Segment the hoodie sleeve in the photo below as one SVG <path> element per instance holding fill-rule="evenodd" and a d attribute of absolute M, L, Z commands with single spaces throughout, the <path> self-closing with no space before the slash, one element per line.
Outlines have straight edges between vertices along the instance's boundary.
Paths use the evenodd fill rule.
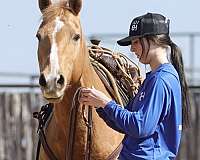
<path fill-rule="evenodd" d="M 99 117 L 101 117 L 108 126 L 118 132 L 123 133 L 124 133 L 121 129 L 117 127 L 115 123 L 114 124 L 113 119 L 112 121 L 104 110 L 103 108 L 99 108 L 97 109 L 96 110 L 97 114 L 98 112 Z"/>
<path fill-rule="evenodd" d="M 138 108 L 133 111 L 128 110 L 121 107 L 113 101 L 109 102 L 104 108 L 104 110 L 116 126 L 125 133 L 132 136 L 139 138 L 148 136 L 154 133 L 154 131 L 155 131 L 163 110 L 167 110 L 168 105 L 169 101 L 169 93 L 165 83 L 160 79 L 156 79 L 154 78 L 153 80 L 149 80 L 147 87 L 145 87 L 142 91 L 138 93 L 137 97 L 135 99 L 136 103 L 132 103 L 137 106 L 132 106 L 132 108 Z"/>
<path fill-rule="evenodd" d="M 103 108 L 99 107 L 101 108 L 97 108 L 96 111 L 99 116 L 100 117 L 101 117 L 108 126 L 116 131 L 124 134 L 124 132 L 116 125 L 112 119 L 110 119 L 109 115 L 105 112 Z M 128 109 L 132 108 L 130 107 L 132 100 L 130 101 L 129 102 L 129 103 L 124 107 Z"/>

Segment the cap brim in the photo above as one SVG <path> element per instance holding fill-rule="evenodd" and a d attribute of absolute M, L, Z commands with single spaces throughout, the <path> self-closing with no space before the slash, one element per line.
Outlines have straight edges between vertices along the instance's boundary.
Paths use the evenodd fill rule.
<path fill-rule="evenodd" d="M 133 37 L 128 37 L 130 36 L 126 37 L 117 41 L 118 45 L 122 46 L 126 46 L 131 45 L 131 41 Z"/>
<path fill-rule="evenodd" d="M 121 46 L 126 46 L 131 45 L 131 41 L 135 38 L 139 38 L 143 36 L 137 35 L 139 36 L 133 36 L 129 37 L 129 36 L 117 41 L 117 43 Z"/>

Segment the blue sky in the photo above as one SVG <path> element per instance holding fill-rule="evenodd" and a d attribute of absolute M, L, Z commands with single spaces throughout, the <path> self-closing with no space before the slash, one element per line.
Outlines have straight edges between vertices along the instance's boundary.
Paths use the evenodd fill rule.
<path fill-rule="evenodd" d="M 83 29 L 86 36 L 98 33 L 128 33 L 129 24 L 133 17 L 150 12 L 156 12 L 161 13 L 168 17 L 171 21 L 171 32 L 200 32 L 200 21 L 198 17 L 200 14 L 200 1 L 196 0 L 189 1 L 185 0 L 134 0 L 123 0 L 119 1 L 113 0 L 83 0 L 83 7 L 81 13 L 81 20 Z M 40 18 L 41 14 L 38 7 L 38 0 L 21 0 L 19 1 L 2 1 L 0 7 L 0 18 L 1 22 L 0 33 L 0 57 L 0 72 L 29 73 L 38 73 L 37 52 L 37 39 L 35 38 L 35 34 L 40 23 Z"/>

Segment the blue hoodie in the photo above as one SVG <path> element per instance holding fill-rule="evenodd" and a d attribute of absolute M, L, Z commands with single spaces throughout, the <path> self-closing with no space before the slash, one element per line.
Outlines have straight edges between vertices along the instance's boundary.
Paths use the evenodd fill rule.
<path fill-rule="evenodd" d="M 178 74 L 174 68 L 172 64 L 167 63 L 161 65 L 154 71 L 148 73 L 145 80 L 140 88 L 138 93 L 127 105 L 124 109 L 120 106 L 114 101 L 110 101 L 104 108 L 97 109 L 98 113 L 110 127 L 120 132 L 125 134 L 123 141 L 123 147 L 121 152 L 119 156 L 119 160 L 169 160 L 174 159 L 177 154 L 180 142 L 181 137 L 182 125 L 182 114 L 181 91 Z"/>

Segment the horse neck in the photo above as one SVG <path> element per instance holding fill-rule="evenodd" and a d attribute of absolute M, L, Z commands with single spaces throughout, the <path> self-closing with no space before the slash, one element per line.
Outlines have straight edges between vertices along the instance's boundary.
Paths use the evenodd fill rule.
<path fill-rule="evenodd" d="M 89 56 L 89 52 L 85 42 L 85 41 L 84 37 L 82 40 L 81 47 L 81 52 L 79 58 L 76 60 L 75 67 L 78 71 L 74 73 L 79 76 L 80 83 L 80 87 L 89 87 L 91 88 L 93 86 L 99 88 L 99 87 L 101 88 L 105 86 L 102 83 L 102 82 L 95 71 L 90 61 Z M 76 79 L 78 78 L 73 78 Z"/>
<path fill-rule="evenodd" d="M 81 87 L 90 87 L 88 88 L 96 87 L 94 88 L 99 89 L 105 92 L 106 92 L 106 90 L 103 84 L 93 67 L 90 61 L 89 56 L 89 52 L 87 46 L 85 49 L 86 54 L 85 52 L 84 56 L 85 54 L 84 59 L 85 59 L 84 62 L 85 62 L 83 66 L 82 77 L 81 75 L 80 83 Z"/>

